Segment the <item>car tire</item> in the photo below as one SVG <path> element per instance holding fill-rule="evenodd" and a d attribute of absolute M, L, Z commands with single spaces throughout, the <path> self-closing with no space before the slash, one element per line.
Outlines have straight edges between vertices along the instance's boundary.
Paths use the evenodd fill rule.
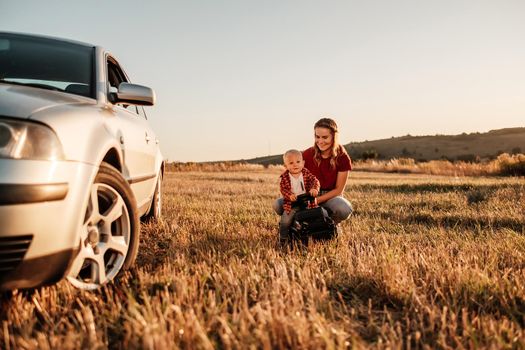
<path fill-rule="evenodd" d="M 159 171 L 158 178 L 155 189 L 150 208 L 149 212 L 143 218 L 147 221 L 157 222 L 161 218 L 162 214 L 162 181 L 163 179 L 162 172 Z"/>
<path fill-rule="evenodd" d="M 70 283 L 77 288 L 91 290 L 96 289 L 112 280 L 121 272 L 131 267 L 137 256 L 140 237 L 140 224 L 135 197 L 129 185 L 117 169 L 103 161 L 90 189 L 89 199 L 83 222 L 80 228 L 80 245 L 79 250 L 70 267 L 67 278 Z"/>

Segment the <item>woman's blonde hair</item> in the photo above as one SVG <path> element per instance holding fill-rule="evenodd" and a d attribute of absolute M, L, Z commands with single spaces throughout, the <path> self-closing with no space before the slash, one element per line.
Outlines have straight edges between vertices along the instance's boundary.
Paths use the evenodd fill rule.
<path fill-rule="evenodd" d="M 329 118 L 322 118 L 315 123 L 314 128 L 314 132 L 316 128 L 324 128 L 330 130 L 333 138 L 333 141 L 329 155 L 331 168 L 336 168 L 336 160 L 339 155 L 343 153 L 347 153 L 343 146 L 340 145 L 338 141 L 338 127 L 336 123 L 333 119 Z M 314 159 L 318 166 L 320 164 L 322 159 L 321 152 L 317 145 L 314 140 Z"/>

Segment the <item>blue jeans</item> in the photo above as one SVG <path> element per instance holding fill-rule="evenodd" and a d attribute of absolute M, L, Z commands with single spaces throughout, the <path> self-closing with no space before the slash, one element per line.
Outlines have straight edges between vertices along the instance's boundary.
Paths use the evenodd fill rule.
<path fill-rule="evenodd" d="M 320 206 L 328 210 L 332 219 L 337 224 L 347 219 L 353 211 L 351 203 L 347 200 L 341 196 L 338 196 L 320 204 Z M 273 208 L 276 213 L 280 215 L 284 216 L 285 214 L 283 207 L 283 198 L 278 198 L 273 204 Z M 293 214 L 291 218 L 285 218 L 284 220 L 290 220 L 288 227 L 291 223 L 293 218 Z M 283 220 L 283 217 L 281 217 L 281 223 Z"/>
<path fill-rule="evenodd" d="M 279 225 L 279 238 L 284 239 L 288 238 L 289 234 L 289 230 L 294 218 L 295 214 L 298 211 L 295 209 L 291 209 L 290 213 L 286 213 L 283 209 L 282 212 L 281 219 Z"/>

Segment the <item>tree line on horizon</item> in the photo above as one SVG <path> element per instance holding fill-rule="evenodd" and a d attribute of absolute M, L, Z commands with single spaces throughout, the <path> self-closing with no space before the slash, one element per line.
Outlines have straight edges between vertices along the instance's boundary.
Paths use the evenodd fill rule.
<path fill-rule="evenodd" d="M 485 133 L 474 132 L 469 134 L 451 135 L 414 136 L 410 135 L 385 139 L 350 143 L 343 145 L 353 160 L 387 160 L 401 158 L 411 158 L 418 162 L 426 162 L 436 160 L 446 160 L 452 162 L 487 162 L 495 159 L 499 156 L 506 153 L 512 155 L 520 154 L 525 152 L 525 127 L 493 130 Z M 272 165 L 282 164 L 282 154 L 277 154 L 245 160 L 240 160 L 251 164 Z"/>

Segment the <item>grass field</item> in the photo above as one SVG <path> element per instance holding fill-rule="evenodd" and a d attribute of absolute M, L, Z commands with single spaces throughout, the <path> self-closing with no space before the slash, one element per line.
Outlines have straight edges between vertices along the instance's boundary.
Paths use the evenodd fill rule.
<path fill-rule="evenodd" d="M 322 349 L 359 348 L 525 348 L 525 180 L 521 178 L 464 178 L 421 175 L 352 172 L 346 190 L 346 197 L 354 204 L 355 213 L 343 225 L 343 234 L 335 241 L 311 244 L 306 248 L 285 251 L 275 248 L 278 216 L 271 211 L 271 203 L 278 195 L 278 168 L 230 172 L 179 172 L 166 174 L 164 191 L 164 218 L 160 223 L 143 225 L 141 247 L 136 267 L 116 282 L 96 292 L 77 291 L 64 282 L 53 286 L 1 296 L 0 349 L 129 348 L 265 349 L 278 348 Z"/>

